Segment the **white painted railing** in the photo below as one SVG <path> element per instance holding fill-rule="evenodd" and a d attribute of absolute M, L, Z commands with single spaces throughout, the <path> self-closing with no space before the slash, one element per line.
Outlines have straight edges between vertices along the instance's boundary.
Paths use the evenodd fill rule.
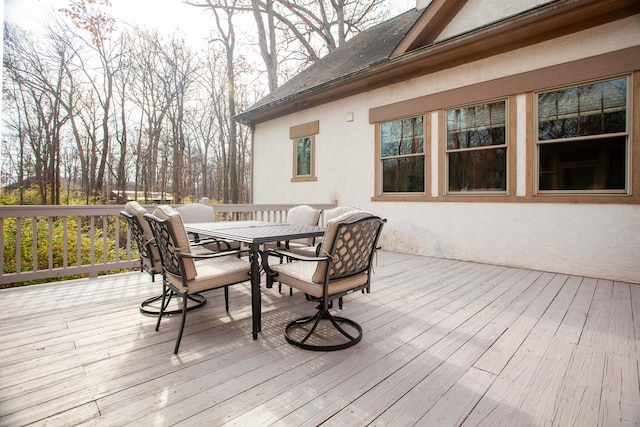
<path fill-rule="evenodd" d="M 137 248 L 133 242 L 126 222 L 119 214 L 124 205 L 88 206 L 47 206 L 0 206 L 0 285 L 87 275 L 93 277 L 106 272 L 138 268 Z M 275 204 L 271 205 L 252 205 L 214 204 L 215 221 L 243 220 L 248 219 L 285 223 L 287 210 L 296 205 Z M 319 209 L 326 210 L 336 206 L 336 202 L 325 204 L 310 204 Z"/>

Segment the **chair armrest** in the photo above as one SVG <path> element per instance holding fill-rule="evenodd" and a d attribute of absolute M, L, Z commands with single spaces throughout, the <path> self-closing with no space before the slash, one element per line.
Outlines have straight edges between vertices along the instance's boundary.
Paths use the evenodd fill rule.
<path fill-rule="evenodd" d="M 206 244 L 215 244 L 219 242 L 215 239 L 211 238 L 206 238 L 208 239 L 189 240 L 190 246 L 202 246 Z"/>
<path fill-rule="evenodd" d="M 290 241 L 288 240 L 284 242 L 285 251 L 286 250 L 290 250 Z M 309 246 L 316 246 L 316 237 L 313 237 L 312 240 L 312 244 Z M 280 241 L 276 243 L 278 247 L 281 247 L 281 243 Z M 318 245 L 319 247 L 319 244 Z"/>
<path fill-rule="evenodd" d="M 217 258 L 225 256 L 236 255 L 239 257 L 243 254 L 248 253 L 248 250 L 236 250 L 234 251 L 217 252 L 213 252 L 210 254 L 197 254 L 191 253 L 177 252 L 176 255 L 180 258 L 203 259 Z"/>
<path fill-rule="evenodd" d="M 223 251 L 225 252 L 232 251 L 232 247 L 230 241 L 223 239 L 219 239 L 211 237 L 201 238 L 197 240 L 190 240 L 190 246 L 195 247 L 200 247 L 206 245 L 217 245 L 217 251 L 221 252 Z"/>
<path fill-rule="evenodd" d="M 268 253 L 273 253 L 275 256 L 284 257 L 297 260 L 311 262 L 319 262 L 326 261 L 331 258 L 327 256 L 322 257 L 320 256 L 315 257 L 311 257 L 300 255 L 295 253 L 282 250 L 272 250 Z"/>

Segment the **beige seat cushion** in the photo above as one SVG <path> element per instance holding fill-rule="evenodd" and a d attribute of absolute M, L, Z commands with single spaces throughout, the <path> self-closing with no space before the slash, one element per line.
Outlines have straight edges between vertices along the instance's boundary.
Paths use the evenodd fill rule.
<path fill-rule="evenodd" d="M 197 270 L 196 278 L 187 281 L 187 288 L 183 287 L 183 283 L 178 278 L 168 275 L 167 279 L 177 288 L 183 292 L 191 294 L 232 284 L 250 280 L 250 264 L 246 258 L 239 258 L 234 255 L 230 255 L 211 259 L 203 259 L 196 262 Z"/>
<path fill-rule="evenodd" d="M 181 215 L 184 223 L 191 223 L 210 222 L 214 221 L 215 210 L 212 206 L 199 203 L 192 203 L 190 204 L 183 205 L 175 208 Z"/>
<path fill-rule="evenodd" d="M 316 209 L 308 205 L 300 205 L 288 210 L 286 222 L 289 224 L 317 226 L 320 218 L 321 210 Z M 293 240 L 290 242 L 294 242 L 307 245 L 313 245 L 313 238 L 305 238 Z"/>
<path fill-rule="evenodd" d="M 125 212 L 137 218 L 142 228 L 144 236 L 147 241 L 153 239 L 153 235 L 151 230 L 144 216 L 148 211 L 137 202 L 135 201 L 129 201 L 125 206 Z"/>
<path fill-rule="evenodd" d="M 322 236 L 315 238 L 312 245 L 296 242 L 289 242 L 289 246 L 287 250 L 293 253 L 304 256 L 315 257 L 323 240 Z M 322 216 L 323 220 L 323 226 L 325 227 L 329 221 L 339 216 L 349 212 L 355 211 L 361 209 L 346 205 L 344 206 L 340 206 L 332 209 L 326 210 Z"/>
<path fill-rule="evenodd" d="M 307 245 L 301 244 L 294 242 L 290 242 L 289 245 L 288 251 L 299 255 L 310 257 L 315 257 L 317 253 L 317 250 L 320 244 L 314 245 L 316 246 L 311 245 Z"/>
<path fill-rule="evenodd" d="M 323 297 L 323 283 L 316 283 L 313 279 L 314 273 L 319 264 L 327 264 L 314 262 L 300 262 L 278 264 L 271 267 L 274 271 L 278 273 L 277 280 L 310 295 L 319 298 Z M 329 295 L 333 295 L 367 283 L 368 277 L 367 273 L 363 273 L 358 275 L 343 279 L 336 280 L 329 282 Z"/>
<path fill-rule="evenodd" d="M 346 213 L 354 211 L 360 211 L 361 209 L 346 205 L 340 206 L 324 211 L 323 219 L 325 227 L 329 220 L 330 221 Z"/>
<path fill-rule="evenodd" d="M 180 213 L 175 209 L 167 205 L 160 205 L 154 210 L 153 215 L 160 219 L 169 221 L 174 232 L 176 241 L 175 243 L 177 252 L 191 253 L 189 240 Z M 193 280 L 196 276 L 196 269 L 193 259 L 186 258 L 184 259 L 185 275 L 185 280 Z"/>
<path fill-rule="evenodd" d="M 175 209 L 182 215 L 183 223 L 188 224 L 192 223 L 213 222 L 215 219 L 215 211 L 212 205 L 201 203 L 193 203 L 179 206 Z M 240 249 L 241 246 L 239 242 L 229 240 L 215 239 L 218 243 L 208 243 L 201 246 L 209 252 L 214 252 Z M 197 236 L 201 239 L 210 239 L 206 236 Z M 198 252 L 199 250 L 192 246 L 192 252 Z"/>

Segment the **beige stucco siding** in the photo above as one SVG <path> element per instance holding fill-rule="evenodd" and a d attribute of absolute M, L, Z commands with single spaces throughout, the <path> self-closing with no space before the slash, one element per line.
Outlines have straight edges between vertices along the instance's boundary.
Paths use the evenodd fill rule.
<path fill-rule="evenodd" d="M 368 123 L 370 109 L 424 96 L 640 45 L 640 16 L 634 16 L 616 22 L 478 61 L 316 107 L 255 125 L 254 203 L 289 203 L 328 202 L 335 199 L 340 203 L 362 207 L 388 219 L 381 240 L 384 249 L 441 257 L 522 267 L 640 283 L 640 205 L 607 203 L 545 203 L 525 197 L 528 186 L 526 170 L 528 160 L 526 127 L 532 119 L 525 111 L 527 100 L 525 94 L 513 92 L 517 116 L 514 120 L 517 154 L 514 192 L 507 203 L 494 202 L 439 201 L 375 201 L 375 124 Z M 292 183 L 292 143 L 289 137 L 289 127 L 319 120 L 319 132 L 316 136 L 316 182 Z M 428 197 L 439 197 L 437 184 L 440 151 L 427 165 L 430 184 L 426 190 Z M 432 151 L 438 148 L 438 128 L 430 128 L 424 139 Z M 425 111 L 433 123 L 437 122 L 438 111 Z M 454 107 L 443 104 L 440 109 Z M 353 112 L 353 121 L 346 119 Z M 634 193 L 640 192 L 640 188 L 633 188 Z"/>
<path fill-rule="evenodd" d="M 464 6 L 443 30 L 436 40 L 437 42 L 469 31 L 517 14 L 543 4 L 550 3 L 550 0 L 467 0 Z"/>

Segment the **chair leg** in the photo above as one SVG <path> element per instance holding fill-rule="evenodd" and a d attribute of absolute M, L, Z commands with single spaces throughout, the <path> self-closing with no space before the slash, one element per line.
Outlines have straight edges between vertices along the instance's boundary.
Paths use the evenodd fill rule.
<path fill-rule="evenodd" d="M 158 331 L 160 325 L 161 319 L 164 313 L 164 311 L 168 302 L 166 300 L 167 287 L 163 277 L 163 279 L 162 299 L 161 303 L 156 324 L 155 330 Z"/>
<path fill-rule="evenodd" d="M 188 297 L 185 293 L 182 298 L 183 300 L 182 319 L 178 337 L 177 338 L 174 350 L 174 354 L 177 354 L 178 352 L 186 321 L 187 311 L 188 313 L 187 306 Z"/>
<path fill-rule="evenodd" d="M 348 348 L 358 343 L 362 337 L 362 329 L 359 324 L 349 319 L 332 315 L 329 311 L 329 304 L 321 303 L 315 315 L 308 317 L 295 320 L 289 323 L 285 328 L 285 339 L 291 344 L 307 350 L 320 351 L 334 351 Z M 309 344 L 308 342 L 316 330 L 321 320 L 328 320 L 332 325 L 347 341 L 332 343 L 326 345 L 318 344 Z M 355 331 L 355 335 L 347 331 L 340 325 L 348 325 Z M 312 324 L 311 328 L 306 332 L 304 325 Z M 304 328 L 296 334 L 293 331 L 297 328 Z M 301 338 L 299 338 L 300 334 L 307 333 Z"/>
<path fill-rule="evenodd" d="M 140 312 L 145 315 L 154 316 L 159 316 L 160 310 L 152 307 L 151 304 L 159 300 L 162 300 L 163 294 L 158 295 L 147 299 L 140 303 L 139 308 Z M 197 309 L 206 304 L 206 297 L 200 293 L 189 294 L 187 298 L 193 303 L 188 308 L 189 311 Z M 163 309 L 164 316 L 171 315 L 181 314 L 182 308 L 167 310 L 167 309 L 174 294 L 174 292 L 168 289 L 168 298 L 162 303 Z"/>
<path fill-rule="evenodd" d="M 225 307 L 225 308 L 228 313 L 229 309 L 229 295 L 228 286 L 225 286 L 224 289 Z"/>

